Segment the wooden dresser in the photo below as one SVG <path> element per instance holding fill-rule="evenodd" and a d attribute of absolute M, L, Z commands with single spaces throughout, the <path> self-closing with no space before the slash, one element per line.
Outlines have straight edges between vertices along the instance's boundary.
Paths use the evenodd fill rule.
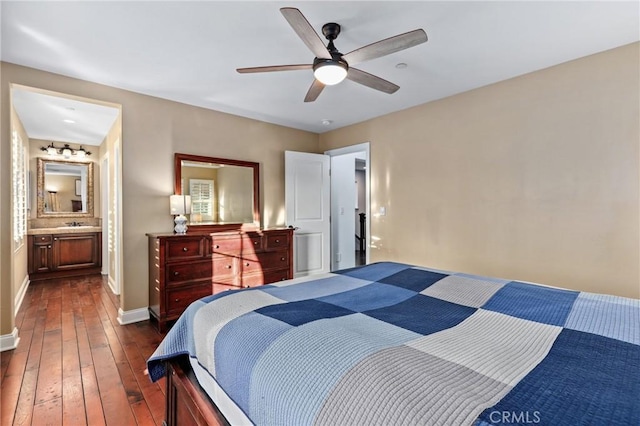
<path fill-rule="evenodd" d="M 149 241 L 149 310 L 151 315 L 158 323 L 158 328 L 163 332 L 166 328 L 167 322 L 177 319 L 190 303 L 202 297 L 228 290 L 251 287 L 293 278 L 292 245 L 292 229 L 272 229 L 247 232 L 229 231 L 200 234 L 147 234 Z"/>

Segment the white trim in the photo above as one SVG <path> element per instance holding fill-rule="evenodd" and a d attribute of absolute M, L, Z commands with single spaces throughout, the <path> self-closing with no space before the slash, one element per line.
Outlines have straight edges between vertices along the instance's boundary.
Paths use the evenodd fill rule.
<path fill-rule="evenodd" d="M 15 297 L 14 302 L 14 312 L 17 313 L 22 303 L 27 290 L 30 283 L 28 275 L 26 275 Z"/>
<path fill-rule="evenodd" d="M 102 236 L 102 275 L 108 275 L 110 266 L 109 239 L 109 201 L 110 197 L 109 176 L 109 153 L 107 152 L 100 161 L 101 183 L 101 194 Z M 110 284 L 113 291 L 115 287 Z M 119 294 L 119 292 L 114 292 L 114 294 Z"/>
<path fill-rule="evenodd" d="M 116 290 L 117 285 L 115 281 L 112 276 L 108 276 L 107 278 L 107 282 L 111 290 L 115 295 L 119 295 L 121 293 L 120 292 Z M 103 272 L 102 271 L 102 275 L 107 275 L 107 273 Z"/>
<path fill-rule="evenodd" d="M 150 319 L 148 308 L 144 307 L 124 312 L 120 307 L 118 310 L 118 321 L 120 325 L 125 325 L 143 321 Z"/>
<path fill-rule="evenodd" d="M 18 329 L 14 327 L 13 333 L 9 334 L 0 336 L 0 352 L 8 350 L 12 350 L 17 347 L 20 340 L 18 333 Z"/>

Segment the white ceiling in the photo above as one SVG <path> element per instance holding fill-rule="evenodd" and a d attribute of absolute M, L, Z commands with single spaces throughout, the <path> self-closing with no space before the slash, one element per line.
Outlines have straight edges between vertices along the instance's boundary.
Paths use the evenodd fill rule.
<path fill-rule="evenodd" d="M 640 40 L 640 3 L 636 1 L 613 2 L 543 1 L 415 1 L 233 2 L 208 1 L 200 2 L 2 2 L 0 6 L 2 43 L 1 60 L 198 106 L 319 133 L 455 94 Z M 387 37 L 419 28 L 425 29 L 429 39 L 427 43 L 358 65 L 362 69 L 399 85 L 401 89 L 391 96 L 348 81 L 324 90 L 316 102 L 304 104 L 303 99 L 312 81 L 311 70 L 240 75 L 234 70 L 239 67 L 311 63 L 314 57 L 279 12 L 280 7 L 298 7 L 318 33 L 325 22 L 338 22 L 343 29 L 335 44 L 344 53 Z M 397 63 L 407 63 L 406 69 L 395 68 Z"/>
<path fill-rule="evenodd" d="M 55 142 L 73 142 L 78 144 L 99 146 L 111 128 L 119 113 L 119 109 L 90 102 L 86 102 L 63 96 L 59 96 L 37 92 L 21 87 L 12 89 L 12 103 L 30 139 L 40 139 Z"/>

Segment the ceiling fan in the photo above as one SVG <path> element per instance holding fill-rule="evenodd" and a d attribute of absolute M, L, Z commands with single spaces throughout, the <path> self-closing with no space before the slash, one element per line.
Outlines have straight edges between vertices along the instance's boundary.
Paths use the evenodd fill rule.
<path fill-rule="evenodd" d="M 351 66 L 365 61 L 377 58 L 427 42 L 427 35 L 423 29 L 419 29 L 387 38 L 352 51 L 346 54 L 340 53 L 334 45 L 334 41 L 340 33 L 341 27 L 336 23 L 327 23 L 322 28 L 322 33 L 329 42 L 326 46 L 302 13 L 297 9 L 288 7 L 279 9 L 285 18 L 297 34 L 316 57 L 312 64 L 300 64 L 237 68 L 238 73 L 253 73 L 313 69 L 315 78 L 305 97 L 304 102 L 310 102 L 315 101 L 326 85 L 334 85 L 340 83 L 345 78 L 368 87 L 390 94 L 398 90 L 399 86 L 381 78 Z"/>

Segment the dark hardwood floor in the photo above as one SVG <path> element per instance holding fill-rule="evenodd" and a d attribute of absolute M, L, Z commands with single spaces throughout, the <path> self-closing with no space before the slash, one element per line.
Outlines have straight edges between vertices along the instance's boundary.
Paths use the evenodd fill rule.
<path fill-rule="evenodd" d="M 163 337 L 148 321 L 122 326 L 117 321 L 118 298 L 109 289 L 104 278 L 99 275 L 31 282 L 16 319 L 20 340 L 16 350 L 1 352 L 0 425 L 159 425 L 163 422 L 165 382 L 152 383 L 144 373 L 146 361 Z"/>

